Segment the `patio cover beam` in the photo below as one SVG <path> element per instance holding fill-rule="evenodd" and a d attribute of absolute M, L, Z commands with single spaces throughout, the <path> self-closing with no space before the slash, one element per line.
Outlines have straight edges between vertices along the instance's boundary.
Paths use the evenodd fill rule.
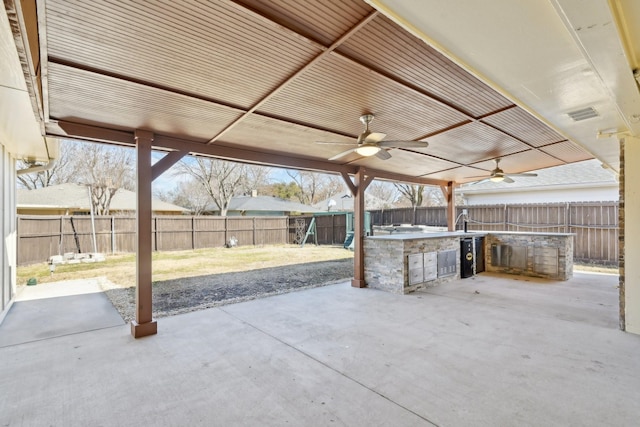
<path fill-rule="evenodd" d="M 326 161 L 294 157 L 281 152 L 252 151 L 248 149 L 215 144 L 209 145 L 193 141 L 154 134 L 153 147 L 160 150 L 185 152 L 195 155 L 209 156 L 226 160 L 260 165 L 340 174 L 344 176 L 355 175 L 358 169 L 357 165 L 342 165 Z M 136 144 L 133 132 L 113 129 L 66 121 L 58 121 L 47 126 L 47 137 L 69 138 L 97 142 L 104 142 L 132 146 Z M 367 169 L 368 176 L 391 181 L 440 186 L 447 185 L 447 181 L 387 172 L 374 169 Z"/>

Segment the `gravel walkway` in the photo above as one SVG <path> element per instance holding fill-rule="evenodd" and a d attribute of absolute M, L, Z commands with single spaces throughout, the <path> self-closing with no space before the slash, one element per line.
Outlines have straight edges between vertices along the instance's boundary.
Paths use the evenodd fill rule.
<path fill-rule="evenodd" d="M 347 280 L 353 277 L 353 259 L 337 260 L 300 264 L 241 272 L 207 275 L 153 283 L 153 299 L 154 317 L 158 318 L 234 303 L 305 289 L 327 285 Z M 135 317 L 135 288 L 123 288 L 103 278 L 100 283 L 104 291 L 127 323 Z"/>

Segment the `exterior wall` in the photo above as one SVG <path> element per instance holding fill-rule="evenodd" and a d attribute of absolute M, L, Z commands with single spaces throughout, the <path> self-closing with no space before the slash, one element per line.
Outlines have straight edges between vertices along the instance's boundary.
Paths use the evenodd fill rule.
<path fill-rule="evenodd" d="M 620 272 L 621 278 L 621 296 L 624 307 L 624 329 L 628 332 L 640 334 L 640 262 L 640 242 L 634 238 L 640 235 L 640 187 L 636 183 L 640 183 L 640 138 L 625 137 L 622 149 L 624 154 L 623 172 L 620 177 L 620 181 L 623 185 L 623 204 L 620 210 L 621 219 L 620 226 L 623 231 L 620 236 L 621 242 L 625 250 L 621 251 L 622 263 Z M 625 241 L 626 236 L 630 237 Z M 629 264 L 625 260 L 630 260 Z"/>
<path fill-rule="evenodd" d="M 522 233 L 505 233 L 491 232 L 485 239 L 485 270 L 487 271 L 553 279 L 568 280 L 573 276 L 573 242 L 574 236 L 570 234 Z M 522 268 L 516 267 L 496 266 L 492 265 L 492 247 L 494 245 L 507 245 L 513 247 L 526 247 L 526 266 Z M 557 248 L 557 258 L 546 257 L 541 254 L 541 250 Z"/>
<path fill-rule="evenodd" d="M 568 189 L 543 189 L 535 191 L 523 191 L 519 189 L 513 192 L 485 193 L 474 194 L 470 192 L 461 191 L 464 195 L 465 204 L 470 205 L 501 204 L 506 203 L 544 203 L 567 202 L 606 201 L 617 201 L 619 196 L 617 186 L 615 183 L 610 186 L 604 187 L 578 188 Z"/>
<path fill-rule="evenodd" d="M 16 292 L 16 184 L 15 161 L 6 149 L 4 145 L 0 142 L 0 204 L 2 212 L 0 214 L 0 227 L 2 230 L 2 241 L 0 245 L 0 323 L 2 322 L 12 303 Z"/>

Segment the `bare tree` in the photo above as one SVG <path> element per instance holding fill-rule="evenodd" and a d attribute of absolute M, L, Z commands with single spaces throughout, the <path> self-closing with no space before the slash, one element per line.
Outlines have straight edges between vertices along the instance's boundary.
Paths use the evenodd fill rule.
<path fill-rule="evenodd" d="M 381 210 L 392 208 L 394 204 L 397 200 L 400 195 L 398 190 L 393 183 L 381 181 L 374 180 L 367 189 L 367 195 L 369 195 L 376 198 L 380 206 L 376 206 L 375 209 L 383 209 Z"/>
<path fill-rule="evenodd" d="M 81 166 L 79 153 L 83 143 L 65 140 L 61 144 L 59 158 L 55 162 L 52 168 L 44 171 L 18 175 L 17 180 L 19 187 L 27 189 L 35 189 L 70 182 L 74 182 L 77 177 L 78 171 Z M 33 163 L 22 160 L 17 160 L 17 169 L 26 169 L 30 167 L 38 165 L 38 163 Z"/>
<path fill-rule="evenodd" d="M 204 188 L 220 211 L 220 216 L 226 216 L 231 199 L 237 193 L 242 190 L 242 185 L 245 178 L 245 165 L 221 160 L 201 158 L 191 158 L 181 161 L 178 165 L 175 173 L 180 174 L 186 174 L 190 176 Z"/>
<path fill-rule="evenodd" d="M 260 192 L 270 184 L 270 179 L 272 171 L 272 168 L 258 165 L 244 165 L 244 178 L 242 182 L 242 192 L 246 194 L 252 194 L 254 190 Z"/>
<path fill-rule="evenodd" d="M 186 181 L 182 181 L 177 184 L 175 188 L 163 191 L 157 191 L 155 194 L 159 199 L 191 210 L 194 215 L 202 215 L 206 210 L 209 204 L 213 202 L 211 197 L 205 187 L 202 183 L 193 178 L 190 178 Z"/>
<path fill-rule="evenodd" d="M 120 188 L 135 189 L 134 149 L 101 144 L 70 141 L 65 141 L 61 144 L 60 155 L 50 170 L 34 173 L 19 175 L 18 180 L 21 187 L 31 189 L 72 182 L 89 186 L 91 194 L 91 201 L 94 212 L 98 215 L 108 215 L 112 198 Z M 18 161 L 18 168 L 23 168 L 31 166 L 28 162 Z"/>
<path fill-rule="evenodd" d="M 108 215 L 112 199 L 118 190 L 122 188 L 129 190 L 135 190 L 135 178 L 134 151 L 130 148 L 119 147 L 88 143 L 81 146 L 78 155 L 83 167 L 78 169 L 77 182 L 88 185 L 90 189 L 92 206 L 96 215 Z"/>
<path fill-rule="evenodd" d="M 411 207 L 415 208 L 422 205 L 423 201 L 423 195 L 425 187 L 424 185 L 407 184 L 397 183 L 393 184 L 400 193 L 402 197 L 408 201 Z"/>
<path fill-rule="evenodd" d="M 439 187 L 433 186 L 427 186 L 425 189 L 423 199 L 424 206 L 442 206 L 446 205 L 446 201 L 444 195 L 442 191 Z"/>
<path fill-rule="evenodd" d="M 311 205 L 328 198 L 343 191 L 344 185 L 341 178 L 335 175 L 325 174 L 315 172 L 287 170 L 286 173 L 293 181 L 297 185 L 299 190 L 296 196 L 300 203 Z"/>

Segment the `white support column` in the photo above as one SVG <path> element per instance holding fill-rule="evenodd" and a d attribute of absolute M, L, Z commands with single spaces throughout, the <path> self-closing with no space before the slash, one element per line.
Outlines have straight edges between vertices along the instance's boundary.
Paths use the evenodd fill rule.
<path fill-rule="evenodd" d="M 137 266 L 136 273 L 136 318 L 131 323 L 131 333 L 134 338 L 139 338 L 157 333 L 157 322 L 152 317 L 152 179 L 152 165 L 151 150 L 153 139 L 153 132 L 136 130 L 135 134 L 137 153 L 137 233 L 136 262 Z"/>
<path fill-rule="evenodd" d="M 640 182 L 640 137 L 625 137 L 621 144 L 621 173 L 620 177 L 621 193 L 620 221 L 621 243 L 620 247 L 621 253 L 620 286 L 621 327 L 628 332 L 640 335 L 640 262 L 640 243 L 636 238 L 640 233 L 640 185 L 636 184 Z"/>

